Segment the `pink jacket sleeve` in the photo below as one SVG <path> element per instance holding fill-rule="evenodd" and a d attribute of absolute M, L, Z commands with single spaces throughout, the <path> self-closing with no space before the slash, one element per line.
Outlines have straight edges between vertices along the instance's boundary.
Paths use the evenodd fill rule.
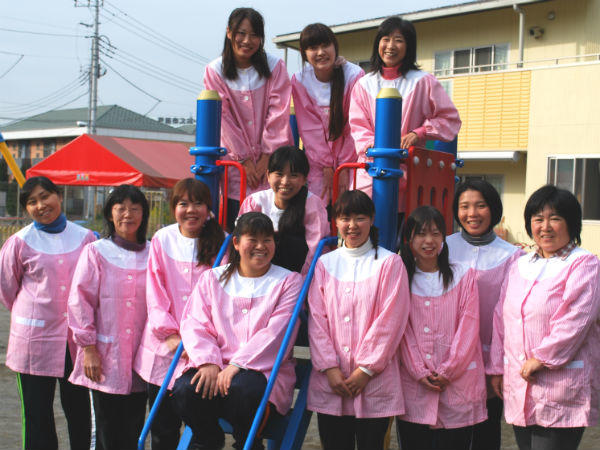
<path fill-rule="evenodd" d="M 425 362 L 421 356 L 417 339 L 413 330 L 412 325 L 409 320 L 400 344 L 400 355 L 402 364 L 414 380 L 419 380 L 430 375 L 432 371 L 426 366 Z"/>
<path fill-rule="evenodd" d="M 329 223 L 327 219 L 327 211 L 320 198 L 316 195 L 310 195 L 306 201 L 305 214 L 304 221 L 306 242 L 308 247 L 308 251 L 306 259 L 301 271 L 303 275 L 307 274 L 311 264 L 320 240 L 329 235 Z"/>
<path fill-rule="evenodd" d="M 451 381 L 459 377 L 464 373 L 476 354 L 480 345 L 479 336 L 479 302 L 478 287 L 476 281 L 476 276 L 474 270 L 470 269 L 465 275 L 461 288 L 458 326 L 451 345 L 449 356 L 441 365 L 437 372 L 442 376 Z"/>
<path fill-rule="evenodd" d="M 351 95 L 349 114 L 349 121 L 352 137 L 354 141 L 356 152 L 360 159 L 364 159 L 367 149 L 373 147 L 374 143 L 374 118 L 371 114 L 371 98 L 358 81 L 355 85 Z"/>
<path fill-rule="evenodd" d="M 310 286 L 308 297 L 309 313 L 308 331 L 312 363 L 315 370 L 322 371 L 339 366 L 339 362 L 337 356 L 334 343 L 331 338 L 331 331 L 329 327 L 327 316 L 327 312 L 324 299 L 325 283 L 325 268 L 319 260 L 315 268 L 314 277 Z"/>
<path fill-rule="evenodd" d="M 351 133 L 351 128 L 349 123 L 347 123 L 344 129 L 343 135 L 340 138 L 341 142 L 336 157 L 338 166 L 344 163 L 352 162 L 356 162 L 357 156 L 355 142 Z M 352 94 L 361 77 L 364 76 L 364 71 L 361 70 L 357 76 L 349 81 L 347 86 L 345 88 L 344 108 L 346 117 L 349 117 L 349 112 Z"/>
<path fill-rule="evenodd" d="M 493 321 L 492 339 L 490 349 L 490 357 L 485 370 L 486 375 L 502 375 L 504 372 L 504 334 L 503 311 L 503 306 L 509 279 L 510 268 L 503 282 L 500 293 L 499 301 L 498 301 L 494 310 Z M 516 260 L 512 263 L 516 264 Z"/>
<path fill-rule="evenodd" d="M 303 145 L 311 168 L 316 167 L 321 169 L 325 167 L 334 167 L 334 158 L 328 140 L 327 131 L 324 127 L 319 111 L 319 107 L 308 93 L 305 87 L 293 75 L 292 80 L 292 89 L 294 101 L 294 107 L 298 125 L 299 133 L 302 139 Z"/>
<path fill-rule="evenodd" d="M 238 217 L 245 213 L 250 212 L 255 212 L 253 211 L 261 212 L 262 210 L 259 204 L 256 203 L 253 196 L 251 195 L 245 198 L 240 207 L 240 209 L 238 213 Z"/>
<path fill-rule="evenodd" d="M 296 273 L 290 273 L 283 282 L 284 286 L 266 326 L 255 334 L 242 346 L 233 355 L 230 362 L 245 368 L 258 371 L 267 371 L 272 369 L 275 360 L 292 315 L 297 300 L 301 289 L 302 280 L 300 275 Z M 292 351 L 299 324 L 297 323 L 287 351 Z"/>
<path fill-rule="evenodd" d="M 180 333 L 184 347 L 193 366 L 198 367 L 205 364 L 214 364 L 223 369 L 224 367 L 222 355 L 217 341 L 218 334 L 212 320 L 210 297 L 218 294 L 215 290 L 218 283 L 212 280 L 215 276 L 210 269 L 201 274 L 197 284 L 192 293 L 182 313 L 182 319 L 180 325 Z"/>
<path fill-rule="evenodd" d="M 83 249 L 77 263 L 72 282 L 68 302 L 68 324 L 73 334 L 74 341 L 78 346 L 83 347 L 96 344 L 96 326 L 95 313 L 98 307 L 100 292 L 101 269 L 98 263 L 98 257 L 93 250 L 92 244 L 88 244 Z"/>
<path fill-rule="evenodd" d="M 457 110 L 453 103 L 437 79 L 432 74 L 428 74 L 420 81 L 428 84 L 428 99 L 429 107 L 425 108 L 428 112 L 421 126 L 410 131 L 415 132 L 421 140 L 426 139 L 432 139 L 446 141 L 452 141 L 457 135 L 461 126 L 461 121 Z"/>
<path fill-rule="evenodd" d="M 585 255 L 574 262 L 565 285 L 562 304 L 553 314 L 550 319 L 551 332 L 544 337 L 537 348 L 532 349 L 533 356 L 550 368 L 557 368 L 566 364 L 573 358 L 584 340 L 591 325 L 598 321 L 600 309 L 600 263 L 595 255 Z"/>
<path fill-rule="evenodd" d="M 21 240 L 14 235 L 5 242 L 0 251 L 0 300 L 10 312 L 20 289 L 24 270 L 20 256 L 21 245 L 20 244 Z"/>
<path fill-rule="evenodd" d="M 221 126 L 221 138 L 228 150 L 227 156 L 234 160 L 239 161 L 252 158 L 253 156 L 249 147 L 249 142 L 245 136 L 238 117 L 236 116 L 235 109 L 232 105 L 232 100 L 229 89 L 223 79 L 210 66 L 206 66 L 204 77 L 204 85 L 205 89 L 217 91 L 222 99 Z"/>
<path fill-rule="evenodd" d="M 401 258 L 396 255 L 388 258 L 381 270 L 379 308 L 378 312 L 357 349 L 355 360 L 357 365 L 377 373 L 382 372 L 397 351 L 408 321 L 410 305 L 410 295 L 408 287 L 408 278 L 406 270 Z"/>
<path fill-rule="evenodd" d="M 262 153 L 270 154 L 280 146 L 289 145 L 293 145 L 293 139 L 290 124 L 291 85 L 286 68 L 282 60 L 279 60 L 272 72 L 271 77 L 268 82 L 268 98 L 266 116 L 262 136 Z"/>
<path fill-rule="evenodd" d="M 148 313 L 148 321 L 152 332 L 159 340 L 165 340 L 168 336 L 179 333 L 179 325 L 176 319 L 171 312 L 172 301 L 165 285 L 164 269 L 165 265 L 158 239 L 152 239 L 149 252 L 146 286 L 146 298 Z"/>

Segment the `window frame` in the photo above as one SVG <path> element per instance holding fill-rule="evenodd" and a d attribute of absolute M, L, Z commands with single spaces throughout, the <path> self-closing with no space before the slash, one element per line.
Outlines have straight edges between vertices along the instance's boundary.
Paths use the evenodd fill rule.
<path fill-rule="evenodd" d="M 507 56 L 510 50 L 510 43 L 495 43 L 493 44 L 483 45 L 468 47 L 461 47 L 434 52 L 433 59 L 434 68 L 433 72 L 435 76 L 440 76 L 442 77 L 477 73 L 482 73 L 498 71 L 507 69 L 508 61 L 504 63 L 495 63 L 497 49 L 501 47 L 506 47 Z M 482 65 L 475 65 L 476 51 L 480 49 L 486 49 L 491 48 L 491 60 L 490 64 Z M 455 53 L 469 50 L 469 66 L 455 67 Z M 437 69 L 435 66 L 437 55 L 442 55 L 450 53 L 450 67 L 447 69 Z M 465 71 L 456 73 L 456 70 Z M 449 72 L 447 73 L 440 73 L 442 72 Z M 484 69 L 489 68 L 489 70 Z"/>

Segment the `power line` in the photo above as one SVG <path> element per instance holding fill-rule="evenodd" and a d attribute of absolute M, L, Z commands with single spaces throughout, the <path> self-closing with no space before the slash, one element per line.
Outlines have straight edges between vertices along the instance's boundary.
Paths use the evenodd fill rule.
<path fill-rule="evenodd" d="M 9 55 L 20 56 L 22 55 L 27 57 L 40 58 L 62 59 L 77 59 L 79 58 L 73 57 L 64 56 L 52 55 L 39 55 L 35 54 L 21 53 L 6 51 L 0 50 L 0 53 Z"/>
<path fill-rule="evenodd" d="M 89 93 L 86 91 L 80 95 L 60 105 L 53 108 L 52 110 L 57 110 L 74 102 L 87 95 Z M 18 121 L 22 120 L 29 119 L 29 117 L 17 117 L 19 118 L 12 117 L 8 117 L 0 116 L 0 120 L 9 120 Z M 47 122 L 49 121 L 43 120 L 38 120 L 41 122 Z"/>
<path fill-rule="evenodd" d="M 128 19 L 140 25 L 130 24 L 140 29 L 153 38 L 158 37 L 169 43 L 177 50 L 188 53 L 192 57 L 201 60 L 207 63 L 211 60 L 194 51 L 187 48 L 173 40 L 167 36 L 159 32 L 154 28 L 146 25 L 134 17 L 130 15 L 110 2 L 106 1 L 105 3 L 112 7 Z M 111 14 L 115 17 L 127 23 L 127 20 L 107 10 Z"/>
<path fill-rule="evenodd" d="M 109 65 L 103 58 L 101 58 L 101 62 L 105 65 L 121 78 L 126 82 L 136 89 L 148 96 L 161 103 L 161 99 L 158 98 L 150 94 L 139 87 L 132 82 L 130 81 L 116 70 Z"/>
<path fill-rule="evenodd" d="M 70 34 L 56 33 L 52 33 L 38 32 L 26 30 L 19 30 L 1 27 L 0 26 L 0 31 L 4 31 L 11 32 L 27 34 L 40 35 L 48 36 L 63 37 L 81 37 L 80 35 Z"/>
<path fill-rule="evenodd" d="M 20 55 L 20 56 L 16 62 L 7 69 L 4 73 L 0 75 L 0 78 L 2 78 L 10 72 L 24 57 L 24 55 Z"/>

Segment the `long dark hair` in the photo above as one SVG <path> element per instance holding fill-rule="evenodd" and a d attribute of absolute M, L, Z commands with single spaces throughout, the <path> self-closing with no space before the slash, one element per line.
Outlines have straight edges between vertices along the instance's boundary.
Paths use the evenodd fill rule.
<path fill-rule="evenodd" d="M 254 33 L 262 39 L 259 48 L 251 57 L 251 64 L 262 78 L 270 78 L 271 72 L 269 67 L 266 53 L 264 49 L 264 41 L 265 37 L 264 30 L 264 20 L 261 14 L 252 8 L 244 7 L 234 9 L 229 17 L 227 27 L 233 39 L 238 31 L 242 21 L 248 19 L 252 27 Z M 226 79 L 233 80 L 237 79 L 238 75 L 232 43 L 226 34 L 224 40 L 224 45 L 222 53 L 222 61 L 223 73 Z"/>
<path fill-rule="evenodd" d="M 128 198 L 132 203 L 141 205 L 143 213 L 141 223 L 136 233 L 137 242 L 140 243 L 145 243 L 149 217 L 149 205 L 145 196 L 137 186 L 123 184 L 114 188 L 110 193 L 106 200 L 103 210 L 104 224 L 104 235 L 107 237 L 113 237 L 115 234 L 115 227 L 112 218 L 112 209 L 115 204 L 123 203 Z"/>
<path fill-rule="evenodd" d="M 278 234 L 291 234 L 305 237 L 305 232 L 304 222 L 306 201 L 308 194 L 308 189 L 304 185 L 297 194 L 289 200 L 288 205 L 279 219 L 278 228 Z M 305 152 L 293 146 L 282 146 L 273 152 L 269 158 L 268 165 L 268 172 L 283 171 L 288 164 L 290 172 L 299 173 L 307 177 L 310 169 L 309 162 L 306 156 Z"/>
<path fill-rule="evenodd" d="M 197 238 L 197 254 L 198 266 L 203 265 L 211 265 L 212 261 L 217 254 L 225 238 L 224 232 L 218 223 L 218 221 L 208 216 Z M 202 182 L 193 178 L 186 178 L 177 182 L 173 188 L 171 195 L 170 202 L 171 213 L 174 215 L 175 210 L 178 203 L 186 194 L 191 202 L 199 202 L 205 204 L 210 214 L 211 206 L 211 196 L 209 188 Z"/>
<path fill-rule="evenodd" d="M 454 277 L 452 269 L 449 260 L 449 253 L 448 246 L 446 242 L 445 223 L 443 216 L 437 209 L 431 206 L 420 206 L 413 211 L 409 216 L 404 227 L 402 243 L 401 256 L 406 267 L 409 278 L 409 282 L 412 282 L 416 268 L 415 258 L 410 247 L 410 241 L 415 234 L 435 224 L 443 237 L 443 247 L 437 258 L 437 262 L 440 274 L 443 280 L 444 289 L 448 289 Z"/>
<path fill-rule="evenodd" d="M 45 190 L 51 193 L 55 193 L 62 198 L 62 194 L 57 186 L 48 178 L 44 176 L 35 176 L 37 177 L 32 177 L 26 180 L 21 189 L 19 196 L 19 203 L 25 210 L 26 208 L 29 197 L 37 186 L 41 186 Z"/>
<path fill-rule="evenodd" d="M 274 236 L 274 231 L 273 224 L 270 218 L 264 214 L 259 212 L 249 212 L 242 215 L 237 219 L 235 227 L 232 233 L 233 238 L 240 239 L 242 235 L 247 235 L 255 236 L 259 235 L 266 236 Z M 239 270 L 241 258 L 239 252 L 235 249 L 234 245 L 231 245 L 228 253 L 228 265 L 218 280 L 227 284 L 234 272 Z"/>
<path fill-rule="evenodd" d="M 331 82 L 330 110 L 329 125 L 329 134 L 328 139 L 331 141 L 337 140 L 342 134 L 348 118 L 344 116 L 343 101 L 344 97 L 345 81 L 343 66 L 334 66 Z M 306 50 L 313 46 L 334 44 L 335 52 L 336 59 L 339 54 L 339 47 L 337 39 L 331 29 L 322 23 L 315 23 L 306 26 L 302 31 L 300 35 L 300 51 L 303 63 L 307 63 Z"/>
<path fill-rule="evenodd" d="M 400 65 L 398 71 L 398 75 L 404 75 L 411 70 L 418 70 L 419 68 L 416 62 L 416 31 L 412 22 L 403 19 L 397 16 L 392 16 L 383 21 L 379 27 L 374 41 L 370 63 L 372 73 L 382 72 L 384 64 L 379 54 L 379 44 L 381 39 L 397 30 L 403 35 L 406 45 L 406 54 Z"/>
<path fill-rule="evenodd" d="M 333 207 L 332 216 L 332 220 L 336 220 L 339 216 L 344 215 L 360 214 L 369 216 L 370 218 L 374 218 L 375 214 L 375 205 L 369 196 L 360 190 L 353 190 L 351 191 L 346 191 L 339 196 Z M 371 225 L 369 235 L 372 245 L 375 250 L 375 260 L 378 256 L 378 250 L 379 234 L 378 229 L 375 225 Z"/>

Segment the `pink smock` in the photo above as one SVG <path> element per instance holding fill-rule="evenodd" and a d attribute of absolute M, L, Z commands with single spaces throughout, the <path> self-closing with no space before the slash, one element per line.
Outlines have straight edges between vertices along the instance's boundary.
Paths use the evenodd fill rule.
<path fill-rule="evenodd" d="M 321 257 L 317 262 L 314 278 L 309 291 L 309 339 L 313 367 L 310 380 L 307 408 L 313 411 L 337 416 L 346 415 L 362 418 L 390 417 L 404 413 L 403 389 L 400 382 L 399 354 L 398 347 L 407 323 L 410 305 L 407 273 L 401 258 L 379 246 L 377 260 L 370 239 L 363 246 L 353 249 L 342 247 Z M 344 377 L 348 377 L 355 369 L 360 368 L 373 374 L 363 391 L 355 397 L 343 397 L 336 394 L 329 385 L 325 370 L 336 367 L 340 369 Z"/>
<path fill-rule="evenodd" d="M 292 92 L 299 133 L 310 164 L 310 170 L 307 181 L 309 190 L 320 196 L 325 203 L 330 202 L 329 194 L 321 195 L 323 191 L 323 168 L 330 168 L 334 170 L 342 163 L 355 162 L 357 158 L 354 142 L 347 122 L 340 137 L 333 141 L 329 140 L 330 102 L 331 98 L 331 82 L 321 82 L 316 78 L 313 67 L 306 63 L 302 69 L 292 76 Z M 345 62 L 342 67 L 344 75 L 343 116 L 348 117 L 351 93 L 357 80 L 364 76 L 364 71 L 358 66 L 349 62 Z"/>
<path fill-rule="evenodd" d="M 576 247 L 566 258 L 556 257 L 535 259 L 532 254 L 523 255 L 512 265 L 504 288 L 505 292 L 495 311 L 490 365 L 486 368 L 487 374 L 503 374 L 505 419 L 508 423 L 519 426 L 536 425 L 555 428 L 593 426 L 597 424 L 599 415 L 600 365 L 600 262 L 595 255 Z M 535 373 L 535 382 L 528 383 L 519 374 L 525 361 L 533 356 L 546 366 Z"/>
<path fill-rule="evenodd" d="M 368 73 L 357 82 L 352 93 L 349 114 L 349 119 L 352 136 L 355 142 L 359 162 L 371 162 L 372 158 L 366 158 L 366 151 L 374 146 L 376 98 L 382 88 L 392 87 L 397 89 L 402 97 L 402 113 L 401 136 L 414 131 L 418 137 L 417 145 L 424 147 L 426 140 L 435 140 L 452 141 L 457 135 L 460 129 L 461 123 L 458 112 L 442 86 L 433 75 L 419 70 L 411 70 L 406 75 L 386 80 L 390 69 L 384 68 L 385 79 L 380 73 Z M 362 169 L 358 172 L 357 183 L 357 188 L 371 195 L 372 178 Z M 400 180 L 400 189 L 405 190 L 406 176 Z M 404 200 L 401 195 L 400 200 L 401 211 L 404 210 Z M 405 164 L 400 165 L 405 170 Z M 390 70 L 397 71 L 396 67 Z"/>
<path fill-rule="evenodd" d="M 245 369 L 262 372 L 268 380 L 301 289 L 301 275 L 272 264 L 266 274 L 260 277 L 242 277 L 236 270 L 227 283 L 219 280 L 227 265 L 206 271 L 202 274 L 183 313 L 180 330 L 185 349 L 189 357 L 186 366 L 176 372 L 176 378 L 186 370 L 206 364 L 214 364 L 223 369 L 230 363 Z M 296 379 L 291 344 L 286 357 L 282 363 L 269 400 L 281 414 L 286 414 L 290 408 Z M 290 342 L 295 342 L 295 333 Z"/>
<path fill-rule="evenodd" d="M 459 428 L 473 425 L 487 419 L 485 372 L 479 339 L 479 304 L 475 270 L 463 265 L 453 264 L 454 278 L 450 286 L 445 290 L 440 272 L 422 272 L 417 268 L 412 280 L 409 321 L 401 345 L 401 378 L 407 412 L 399 419 L 410 422 L 430 425 L 434 428 Z M 439 393 L 428 389 L 418 381 L 436 372 L 450 381 L 444 392 Z"/>
<path fill-rule="evenodd" d="M 10 237 L 4 244 L 0 252 L 0 300 L 12 314 L 7 352 L 6 366 L 16 372 L 40 376 L 63 377 L 67 344 L 70 348 L 72 359 L 75 355 L 75 347 L 67 323 L 67 302 L 74 269 L 80 254 L 85 245 L 95 240 L 93 232 L 68 221 L 65 229 L 59 233 L 48 233 L 35 228 L 33 224 L 28 225 Z"/>
<path fill-rule="evenodd" d="M 221 129 L 221 144 L 229 152 L 222 158 L 242 162 L 249 159 L 256 163 L 262 154 L 270 154 L 280 146 L 293 145 L 293 139 L 289 122 L 291 95 L 291 85 L 284 62 L 280 59 L 267 53 L 267 60 L 272 76 L 267 79 L 262 78 L 253 66 L 245 69 L 237 69 L 238 77 L 234 80 L 226 79 L 222 71 L 222 57 L 216 59 L 206 66 L 204 77 L 204 88 L 210 90 L 217 90 L 222 100 Z M 228 169 L 229 184 L 228 189 L 228 197 L 239 201 L 240 185 L 240 177 L 237 169 Z M 254 189 L 247 185 L 247 194 L 269 187 L 264 176 L 264 182 Z"/>
<path fill-rule="evenodd" d="M 117 245 L 110 239 L 101 239 L 85 247 L 77 264 L 69 297 L 68 314 L 69 325 L 78 348 L 73 371 L 69 379 L 72 383 L 107 393 L 124 395 L 145 390 L 145 384 L 133 370 L 133 362 L 139 346 L 147 317 L 146 304 L 146 276 L 149 242 L 144 250 L 136 251 L 127 250 Z M 102 367 L 102 378 L 100 382 L 94 382 L 85 376 L 83 364 L 83 346 L 95 345 L 101 359 Z"/>
<path fill-rule="evenodd" d="M 305 262 L 301 271 L 304 276 L 307 273 L 320 240 L 329 235 L 330 230 L 325 207 L 320 197 L 309 192 L 306 200 L 304 222 L 306 243 L 308 247 L 308 251 Z M 272 220 L 275 231 L 277 231 L 280 218 L 284 211 L 275 205 L 274 197 L 274 193 L 272 189 L 267 189 L 253 194 L 246 198 L 240 208 L 239 215 L 252 211 L 261 212 L 268 216 Z"/>
<path fill-rule="evenodd" d="M 179 325 L 183 310 L 201 273 L 210 269 L 210 265 L 197 265 L 198 239 L 185 237 L 180 233 L 179 225 L 176 223 L 158 230 L 151 241 L 149 254 L 146 287 L 146 298 L 148 317 L 134 364 L 134 370 L 146 381 L 155 385 L 161 385 L 175 353 L 170 351 L 165 341 L 168 336 L 179 333 Z M 183 365 L 185 360 L 180 358 L 179 365 Z"/>
<path fill-rule="evenodd" d="M 522 249 L 497 237 L 489 244 L 480 246 L 471 245 L 462 237 L 461 233 L 457 232 L 447 237 L 447 242 L 450 260 L 463 264 L 475 269 L 479 295 L 479 311 L 480 335 L 484 365 L 488 365 L 492 336 L 494 310 L 500 298 L 500 290 L 512 263 L 525 253 Z"/>

